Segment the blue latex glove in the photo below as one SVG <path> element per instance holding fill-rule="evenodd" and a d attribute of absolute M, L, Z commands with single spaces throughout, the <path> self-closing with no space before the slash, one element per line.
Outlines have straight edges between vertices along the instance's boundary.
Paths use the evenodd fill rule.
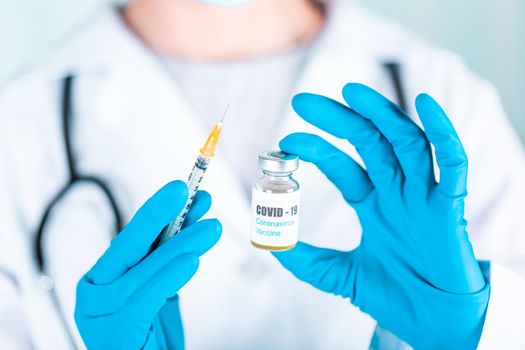
<path fill-rule="evenodd" d="M 176 218 L 185 204 L 188 195 L 186 184 L 178 180 L 168 184 L 161 189 L 140 208 L 127 226 L 111 241 L 111 245 L 89 272 L 78 282 L 76 298 L 75 321 L 82 337 L 88 349 L 182 349 L 184 345 L 182 327 L 176 294 L 179 289 L 190 280 L 198 268 L 199 257 L 212 247 L 219 239 L 222 229 L 219 221 L 214 219 L 198 221 L 209 209 L 211 202 L 211 196 L 205 192 L 199 191 L 187 216 L 183 230 L 152 252 L 149 249 L 163 227 Z"/>
<path fill-rule="evenodd" d="M 366 166 L 366 171 L 350 157 L 317 135 L 299 133 L 289 135 L 279 143 L 283 151 L 298 154 L 301 159 L 315 164 L 341 192 L 346 200 L 356 211 L 363 230 L 360 246 L 350 252 L 319 248 L 300 242 L 294 250 L 273 254 L 279 261 L 297 277 L 322 290 L 346 297 L 364 312 L 372 316 L 380 325 L 417 349 L 474 349 L 479 341 L 489 297 L 489 284 L 485 281 L 469 241 L 464 216 L 464 199 L 466 195 L 467 169 L 467 158 L 455 130 L 444 112 L 432 98 L 424 94 L 417 97 L 416 106 L 425 131 L 412 122 L 397 106 L 370 88 L 359 84 L 348 84 L 343 90 L 343 95 L 350 108 L 322 96 L 310 94 L 299 94 L 293 100 L 293 108 L 303 119 L 337 137 L 348 140 L 356 147 Z M 440 183 L 435 182 L 430 143 L 434 145 L 440 173 Z"/>

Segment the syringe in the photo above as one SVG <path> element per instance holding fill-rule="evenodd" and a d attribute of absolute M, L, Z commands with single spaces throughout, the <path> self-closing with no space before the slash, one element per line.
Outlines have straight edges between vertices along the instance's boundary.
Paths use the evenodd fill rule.
<path fill-rule="evenodd" d="M 213 156 L 222 130 L 224 117 L 225 117 L 229 107 L 228 105 L 221 119 L 213 128 L 208 136 L 206 141 L 202 148 L 198 151 L 200 152 L 198 156 L 187 181 L 188 191 L 188 198 L 183 209 L 177 218 L 164 228 L 161 232 L 158 239 L 158 245 L 163 243 L 174 235 L 178 233 L 182 226 L 203 178 L 205 172 Z"/>

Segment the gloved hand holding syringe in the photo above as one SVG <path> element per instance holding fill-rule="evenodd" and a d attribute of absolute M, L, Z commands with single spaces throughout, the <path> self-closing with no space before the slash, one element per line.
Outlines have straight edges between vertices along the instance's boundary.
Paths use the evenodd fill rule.
<path fill-rule="evenodd" d="M 206 142 L 200 150 L 187 182 L 188 190 L 188 197 L 185 206 L 176 219 L 173 221 L 162 230 L 157 241 L 154 245 L 157 246 L 163 243 L 181 230 L 181 228 L 202 180 L 205 172 L 212 158 L 215 154 L 215 149 L 219 139 L 223 126 L 223 122 L 229 108 L 228 104 L 219 122 L 215 124 L 208 136 Z"/>
<path fill-rule="evenodd" d="M 183 348 L 183 333 L 176 294 L 192 277 L 197 271 L 200 256 L 207 252 L 218 240 L 222 232 L 222 226 L 217 219 L 200 220 L 210 207 L 210 195 L 197 189 L 212 158 L 222 129 L 226 109 L 220 121 L 213 128 L 199 154 L 186 184 L 179 180 L 170 182 L 144 203 L 124 229 L 114 238 L 110 246 L 78 284 L 75 311 L 75 322 L 88 349 L 122 348 L 131 349 Z M 169 325 L 169 332 L 165 331 L 159 324 Z M 115 337 L 115 334 L 126 334 L 126 337 Z M 126 320 L 121 323 L 114 320 Z M 170 238 L 180 232 L 179 236 Z M 186 220 L 186 226 L 181 230 Z"/>

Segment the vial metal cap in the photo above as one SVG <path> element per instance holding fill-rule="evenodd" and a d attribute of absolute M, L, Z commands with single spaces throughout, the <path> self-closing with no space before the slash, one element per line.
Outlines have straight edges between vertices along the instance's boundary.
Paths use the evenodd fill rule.
<path fill-rule="evenodd" d="M 259 153 L 259 167 L 264 171 L 276 173 L 290 173 L 294 171 L 298 168 L 299 163 L 299 159 L 297 155 L 287 153 L 280 151 L 268 151 Z"/>

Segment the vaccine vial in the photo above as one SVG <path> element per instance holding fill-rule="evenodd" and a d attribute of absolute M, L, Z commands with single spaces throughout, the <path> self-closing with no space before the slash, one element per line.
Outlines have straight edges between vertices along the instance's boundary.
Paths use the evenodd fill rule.
<path fill-rule="evenodd" d="M 254 182 L 252 190 L 252 218 L 251 243 L 257 248 L 274 251 L 282 251 L 292 249 L 298 241 L 298 232 L 300 208 L 300 190 L 298 182 L 291 176 L 298 167 L 299 161 L 298 156 L 278 151 L 268 151 L 259 154 L 259 167 L 262 173 Z"/>

